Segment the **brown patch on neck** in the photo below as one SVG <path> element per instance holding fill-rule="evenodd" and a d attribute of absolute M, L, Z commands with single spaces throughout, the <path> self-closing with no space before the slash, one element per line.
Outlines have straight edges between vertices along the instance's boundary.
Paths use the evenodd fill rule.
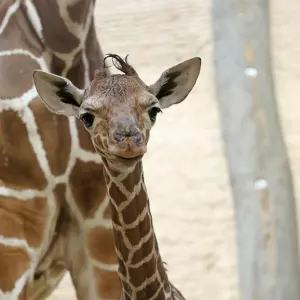
<path fill-rule="evenodd" d="M 92 80 L 94 76 L 94 73 L 96 69 L 103 68 L 103 62 L 104 56 L 98 42 L 97 38 L 97 34 L 95 28 L 94 22 L 94 18 L 93 17 L 91 24 L 87 37 L 86 42 L 85 48 L 86 54 L 88 61 L 89 67 L 89 71 L 90 79 Z M 105 68 L 106 74 L 110 74 L 109 70 Z"/>
<path fill-rule="evenodd" d="M 89 11 L 90 1 L 81 1 L 83 0 L 79 1 L 73 5 L 68 7 L 67 9 L 72 21 L 80 24 L 84 23 L 87 17 L 88 11 Z"/>
<path fill-rule="evenodd" d="M 0 4 L 0 20 L 4 20 L 5 14 L 6 16 L 7 11 L 9 8 L 11 4 L 10 1 L 1 1 Z"/>
<path fill-rule="evenodd" d="M 140 191 L 139 191 L 134 199 L 129 203 L 127 207 L 123 209 L 122 214 L 123 219 L 125 224 L 129 224 L 133 223 L 138 217 L 140 220 L 140 226 L 139 230 L 140 230 L 139 234 L 142 236 L 148 232 L 151 227 L 152 224 L 148 222 L 144 224 L 142 219 L 140 219 L 142 214 L 146 210 L 150 211 L 148 204 L 148 197 L 146 191 L 141 187 Z M 138 244 L 139 240 L 134 240 L 130 241 L 134 244 Z M 137 239 L 140 237 L 136 237 Z"/>
<path fill-rule="evenodd" d="M 150 255 L 156 242 L 155 239 L 149 239 L 144 243 L 143 248 L 143 254 L 139 251 L 135 252 L 135 253 L 132 258 L 132 263 L 138 263 L 140 260 L 142 255 L 146 256 Z M 144 236 L 149 232 L 149 228 L 151 228 L 152 227 L 150 215 L 146 215 L 146 216 L 140 223 L 139 230 L 139 234 L 140 236 Z M 131 243 L 134 246 L 138 245 L 140 241 L 137 237 L 137 232 L 136 228 L 132 228 L 134 229 L 127 229 L 125 230 L 125 234 L 128 239 Z"/>
<path fill-rule="evenodd" d="M 52 73 L 59 75 L 61 75 L 63 70 L 65 67 L 65 62 L 55 55 L 53 53 L 51 57 L 51 62 L 50 69 Z"/>
<path fill-rule="evenodd" d="M 79 51 L 75 56 L 72 63 L 72 66 L 68 71 L 66 75 L 67 78 L 77 87 L 82 89 L 83 87 L 84 89 L 84 79 L 85 67 L 83 63 L 82 56 L 82 51 Z"/>
<path fill-rule="evenodd" d="M 20 49 L 29 50 L 33 55 L 40 56 L 44 48 L 44 46 L 38 38 L 33 28 L 23 7 L 23 1 L 21 1 L 21 8 L 11 16 L 1 35 L 0 40 L 0 51 L 15 49 Z M 6 1 L 0 0 L 0 20 L 3 20 L 3 16 L 7 13 L 8 6 L 10 6 L 13 1 Z M 1 66 L 1 70 L 3 69 Z"/>
<path fill-rule="evenodd" d="M 42 24 L 43 30 L 44 39 L 46 47 L 50 49 L 55 52 L 67 53 L 70 52 L 79 45 L 79 39 L 70 32 L 65 22 L 59 13 L 59 8 L 56 1 L 48 1 L 32 0 L 37 10 Z"/>
<path fill-rule="evenodd" d="M 148 299 L 152 298 L 154 299 L 153 297 L 157 292 L 160 287 L 160 284 L 158 280 L 156 279 L 152 284 L 148 285 L 142 290 L 137 292 L 136 300 L 137 299 Z M 166 298 L 164 289 L 160 289 L 160 291 L 155 298 L 155 299 L 156 300 L 165 300 Z"/>
<path fill-rule="evenodd" d="M 122 182 L 126 188 L 129 192 L 132 192 L 134 188 L 141 180 L 143 171 L 142 164 L 141 162 L 138 162 L 135 167 L 135 168 L 132 173 L 129 174 Z M 147 199 L 147 194 L 146 197 Z"/>

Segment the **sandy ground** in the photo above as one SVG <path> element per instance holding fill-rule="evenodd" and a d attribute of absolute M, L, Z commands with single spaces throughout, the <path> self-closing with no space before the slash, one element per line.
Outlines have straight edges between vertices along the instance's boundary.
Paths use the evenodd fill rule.
<path fill-rule="evenodd" d="M 197 84 L 185 103 L 171 108 L 160 116 L 152 134 L 149 152 L 145 159 L 146 180 L 151 199 L 155 225 L 163 258 L 167 261 L 171 280 L 179 287 L 188 299 L 239 300 L 236 254 L 234 214 L 226 164 L 220 132 L 214 85 L 214 73 L 212 52 L 213 44 L 211 21 L 211 0 L 146 0 L 142 1 L 134 0 L 121 1 L 117 0 L 102 0 L 97 3 L 96 18 L 98 34 L 105 53 L 114 52 L 123 55 L 130 53 L 129 58 L 145 81 L 152 83 L 165 68 L 196 55 L 203 58 L 203 68 Z M 274 66 L 281 119 L 294 173 L 295 187 L 298 199 L 300 194 L 300 131 L 299 127 L 300 112 L 299 89 L 300 79 L 300 29 L 299 25 L 300 3 L 296 0 L 272 0 L 272 23 Z M 67 276 L 50 299 L 75 299 L 73 289 Z"/>

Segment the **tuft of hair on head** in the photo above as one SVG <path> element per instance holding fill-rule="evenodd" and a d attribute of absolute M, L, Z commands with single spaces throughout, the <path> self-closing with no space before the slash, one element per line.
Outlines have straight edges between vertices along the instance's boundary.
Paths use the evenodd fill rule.
<path fill-rule="evenodd" d="M 128 56 L 130 55 L 126 55 L 125 59 L 122 59 L 119 55 L 110 53 L 106 55 L 104 59 L 104 65 L 106 60 L 106 59 L 111 58 L 112 60 L 113 65 L 119 70 L 125 74 L 131 76 L 137 76 L 138 78 L 138 75 L 134 68 L 128 63 Z"/>

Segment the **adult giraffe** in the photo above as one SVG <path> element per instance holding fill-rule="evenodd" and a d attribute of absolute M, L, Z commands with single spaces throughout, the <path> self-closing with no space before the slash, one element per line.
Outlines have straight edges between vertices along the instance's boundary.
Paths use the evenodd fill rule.
<path fill-rule="evenodd" d="M 94 73 L 95 69 L 101 67 L 103 57 L 96 38 L 93 15 L 95 0 L 0 0 L 0 7 L 0 299 L 43 299 L 58 285 L 66 270 L 69 270 L 79 299 L 120 299 L 121 285 L 118 277 L 111 222 L 101 161 L 94 151 L 89 135 L 75 118 L 68 118 L 51 114 L 38 99 L 32 80 L 32 70 L 40 69 L 65 76 L 80 88 L 86 87 Z"/>

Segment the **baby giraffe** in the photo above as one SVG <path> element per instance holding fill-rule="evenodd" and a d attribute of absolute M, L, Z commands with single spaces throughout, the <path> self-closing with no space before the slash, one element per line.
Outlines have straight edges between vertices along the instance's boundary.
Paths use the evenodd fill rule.
<path fill-rule="evenodd" d="M 122 74 L 107 75 L 105 69 L 97 70 L 93 80 L 86 90 L 79 90 L 68 79 L 41 71 L 35 71 L 33 76 L 36 88 L 43 102 L 52 112 L 69 116 L 75 116 L 81 120 L 90 134 L 95 148 L 102 158 L 104 166 L 104 175 L 107 187 L 110 204 L 116 250 L 119 266 L 119 274 L 123 290 L 123 299 L 142 300 L 184 299 L 181 293 L 170 283 L 160 254 L 157 240 L 155 235 L 143 173 L 142 158 L 146 152 L 151 129 L 155 122 L 157 114 L 163 109 L 167 108 L 184 100 L 195 85 L 201 66 L 201 58 L 195 57 L 166 70 L 154 84 L 147 86 L 140 78 L 132 66 L 117 55 L 109 54 L 115 66 Z"/>

